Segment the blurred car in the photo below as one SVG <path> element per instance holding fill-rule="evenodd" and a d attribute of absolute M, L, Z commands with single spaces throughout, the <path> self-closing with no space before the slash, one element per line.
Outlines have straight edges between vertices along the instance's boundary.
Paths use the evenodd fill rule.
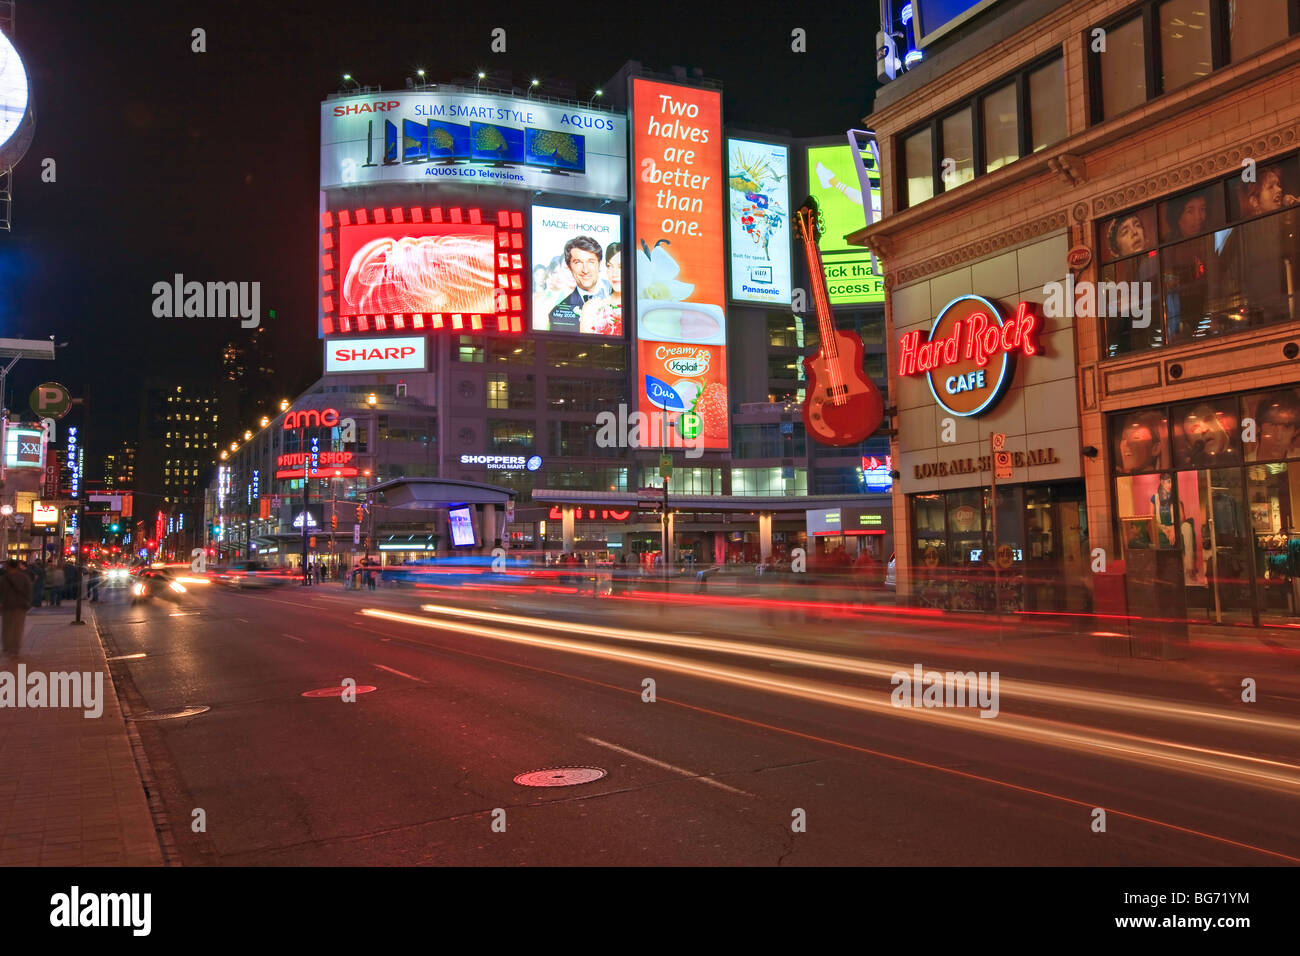
<path fill-rule="evenodd" d="M 289 569 L 275 568 L 256 560 L 237 561 L 228 567 L 216 570 L 216 580 L 224 586 L 234 589 L 253 589 L 279 587 L 289 583 L 293 572 Z"/>
<path fill-rule="evenodd" d="M 131 582 L 131 569 L 125 566 L 117 565 L 103 567 L 100 571 L 100 587 L 108 588 L 127 587 Z"/>
<path fill-rule="evenodd" d="M 143 567 L 136 570 L 131 586 L 131 599 L 133 603 L 159 598 L 174 602 L 179 601 L 184 594 L 188 593 L 187 587 L 177 579 L 171 569 Z"/>
<path fill-rule="evenodd" d="M 891 590 L 896 589 L 896 555 L 891 553 L 888 563 L 883 583 L 884 587 Z"/>

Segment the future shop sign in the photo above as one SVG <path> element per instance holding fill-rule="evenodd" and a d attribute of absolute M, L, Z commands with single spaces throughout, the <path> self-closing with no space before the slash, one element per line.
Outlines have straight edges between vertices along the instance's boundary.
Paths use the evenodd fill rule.
<path fill-rule="evenodd" d="M 1016 355 L 1032 356 L 1040 353 L 1035 338 L 1040 330 L 1040 319 L 1031 303 L 1020 302 L 1013 318 L 1005 319 L 994 302 L 977 295 L 965 295 L 950 301 L 936 319 L 926 340 L 922 342 L 920 330 L 908 333 L 899 341 L 899 376 L 925 375 L 937 403 L 951 414 L 963 417 L 978 416 L 990 410 L 1002 396 L 1012 380 Z"/>

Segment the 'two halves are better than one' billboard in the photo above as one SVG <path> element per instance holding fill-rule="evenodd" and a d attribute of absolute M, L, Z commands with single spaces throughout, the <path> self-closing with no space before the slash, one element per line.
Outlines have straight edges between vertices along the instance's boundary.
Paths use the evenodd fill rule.
<path fill-rule="evenodd" d="M 328 100 L 321 104 L 321 188 L 406 182 L 494 185 L 621 200 L 627 197 L 626 120 L 622 115 L 599 110 L 554 106 L 525 98 L 468 92 L 413 91 L 359 95 Z"/>
<path fill-rule="evenodd" d="M 650 444 L 665 442 L 675 448 L 688 441 L 708 450 L 729 448 L 729 406 L 726 364 L 726 281 L 724 232 L 727 216 L 720 92 L 633 77 L 631 83 L 635 186 L 633 235 L 635 256 L 637 362 L 637 409 L 656 422 L 663 417 L 676 433 L 665 438 L 659 433 L 648 436 Z"/>

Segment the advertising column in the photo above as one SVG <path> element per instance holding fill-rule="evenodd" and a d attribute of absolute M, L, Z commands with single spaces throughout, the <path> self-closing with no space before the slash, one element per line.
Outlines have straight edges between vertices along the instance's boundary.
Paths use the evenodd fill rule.
<path fill-rule="evenodd" d="M 726 370 L 725 224 L 727 219 L 721 129 L 721 94 L 715 91 L 633 78 L 634 224 L 638 374 L 637 408 L 650 422 L 642 443 L 653 446 L 663 441 L 662 417 L 666 415 L 669 447 L 682 447 L 687 440 L 709 451 L 729 448 L 729 406 Z"/>

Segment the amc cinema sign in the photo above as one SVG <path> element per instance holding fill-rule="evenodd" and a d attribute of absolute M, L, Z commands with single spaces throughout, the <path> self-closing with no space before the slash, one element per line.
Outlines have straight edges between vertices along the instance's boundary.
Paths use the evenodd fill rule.
<path fill-rule="evenodd" d="M 1036 342 L 1042 320 L 1031 303 L 1020 302 L 1013 317 L 1005 317 L 995 304 L 981 296 L 967 295 L 951 300 L 940 313 L 924 341 L 920 330 L 909 333 L 899 341 L 899 376 L 926 376 L 933 395 L 940 406 L 952 414 L 963 417 L 977 416 L 991 410 L 1013 379 L 1016 356 L 1033 356 L 1040 353 Z"/>

